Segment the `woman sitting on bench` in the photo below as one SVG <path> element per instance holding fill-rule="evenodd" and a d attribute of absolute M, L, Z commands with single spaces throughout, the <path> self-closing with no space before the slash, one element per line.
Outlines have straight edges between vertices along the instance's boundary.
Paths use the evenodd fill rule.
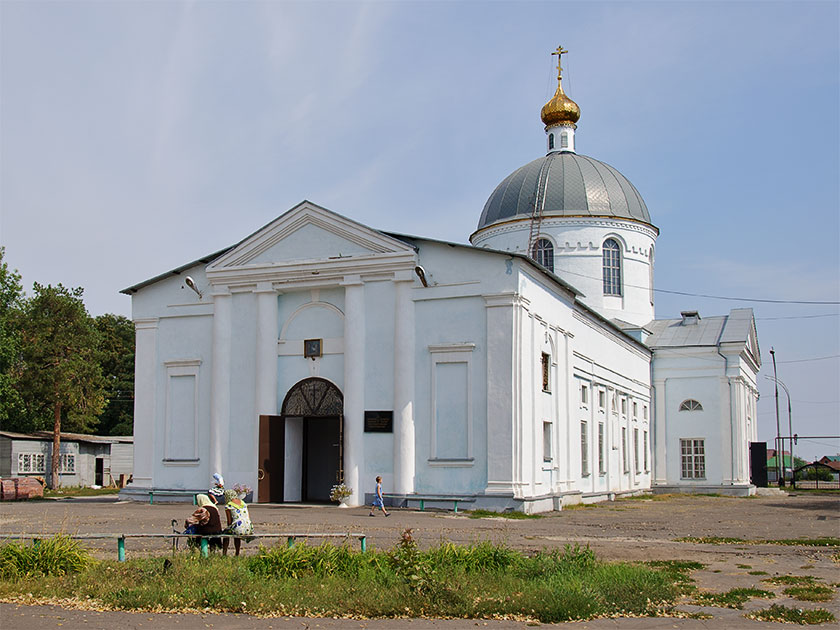
<path fill-rule="evenodd" d="M 232 490 L 226 490 L 224 494 L 225 504 L 225 508 L 228 526 L 225 528 L 224 533 L 231 534 L 244 537 L 247 542 L 251 540 L 250 535 L 253 534 L 253 527 L 248 510 L 247 506 L 243 500 L 239 499 L 237 493 Z M 241 537 L 234 538 L 235 556 L 240 554 Z M 223 538 L 223 554 L 226 555 L 229 544 L 229 538 Z"/>

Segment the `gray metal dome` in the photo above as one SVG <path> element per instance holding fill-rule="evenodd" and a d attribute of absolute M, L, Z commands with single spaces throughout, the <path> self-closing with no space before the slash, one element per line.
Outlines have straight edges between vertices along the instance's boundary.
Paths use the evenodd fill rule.
<path fill-rule="evenodd" d="M 589 157 L 569 152 L 554 152 L 535 160 L 516 170 L 499 184 L 486 203 L 478 225 L 478 230 L 499 221 L 532 216 L 536 203 L 543 208 L 543 217 L 562 216 L 574 216 L 611 217 L 636 220 L 650 224 L 650 216 L 644 201 L 639 193 L 626 177 L 609 165 Z"/>

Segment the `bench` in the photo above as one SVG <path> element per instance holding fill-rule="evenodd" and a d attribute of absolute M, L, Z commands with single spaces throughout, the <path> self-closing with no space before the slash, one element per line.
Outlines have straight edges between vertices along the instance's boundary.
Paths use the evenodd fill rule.
<path fill-rule="evenodd" d="M 173 497 L 189 497 L 192 501 L 193 506 L 197 504 L 196 496 L 201 491 L 181 489 L 155 489 L 148 491 L 150 504 L 154 504 L 154 498 L 156 495 L 162 497 L 168 496 Z"/>
<path fill-rule="evenodd" d="M 415 501 L 419 502 L 419 510 L 425 512 L 426 502 L 435 503 L 452 503 L 454 513 L 458 513 L 458 509 L 459 503 L 474 503 L 475 497 L 465 496 L 442 495 L 426 494 L 410 494 L 406 495 L 388 494 L 383 494 L 383 497 L 404 501 L 407 505 L 409 501 Z"/>
<path fill-rule="evenodd" d="M 232 539 L 239 538 L 260 539 L 285 538 L 288 547 L 292 548 L 297 538 L 355 538 L 359 540 L 361 553 L 366 553 L 366 535 L 358 532 L 334 533 L 311 533 L 302 533 L 253 534 L 246 536 L 231 534 L 185 534 L 169 533 L 165 534 L 145 533 L 111 533 L 72 535 L 58 534 L 74 540 L 92 540 L 117 539 L 117 553 L 119 562 L 125 562 L 125 538 L 159 538 L 176 540 L 180 538 L 200 538 L 200 557 L 207 558 L 209 554 L 209 538 L 227 538 Z M 22 535 L 2 536 L 2 540 L 32 540 L 35 547 L 47 536 L 43 534 L 20 534 Z"/>

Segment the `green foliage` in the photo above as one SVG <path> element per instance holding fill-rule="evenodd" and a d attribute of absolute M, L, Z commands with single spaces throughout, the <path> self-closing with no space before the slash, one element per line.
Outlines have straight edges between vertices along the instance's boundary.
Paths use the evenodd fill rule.
<path fill-rule="evenodd" d="M 469 618 L 512 616 L 549 623 L 602 616 L 655 614 L 671 606 L 679 592 L 665 573 L 638 565 L 601 563 L 588 548 L 572 547 L 525 556 L 505 547 L 483 542 L 463 547 L 444 543 L 428 550 L 421 550 L 408 530 L 392 550 L 359 552 L 345 546 L 328 545 L 261 548 L 256 556 L 201 558 L 195 553 L 183 553 L 167 558 L 141 558 L 122 563 L 111 561 L 93 562 L 79 574 L 63 577 L 23 577 L 15 581 L 0 579 L 0 598 L 14 594 L 35 597 L 70 597 L 127 610 L 195 609 L 277 615 L 383 617 L 410 616 Z"/>
<path fill-rule="evenodd" d="M 801 601 L 816 601 L 821 602 L 830 601 L 834 595 L 834 589 L 827 586 L 816 584 L 802 586 L 792 586 L 785 588 L 783 592 L 787 595 Z"/>
<path fill-rule="evenodd" d="M 815 584 L 818 579 L 812 576 L 804 576 L 785 575 L 781 576 L 776 576 L 762 580 L 763 582 L 775 585 L 810 585 Z"/>
<path fill-rule="evenodd" d="M 0 577 L 7 579 L 14 579 L 26 576 L 63 575 L 81 571 L 91 563 L 91 559 L 87 551 L 80 547 L 77 542 L 63 535 L 59 535 L 39 541 L 34 541 L 30 544 L 19 542 L 11 542 L 0 547 Z"/>
<path fill-rule="evenodd" d="M 20 333 L 14 322 L 23 300 L 23 294 L 19 273 L 15 270 L 11 270 L 4 260 L 5 249 L 0 246 L 0 427 L 7 430 L 14 429 L 16 424 L 25 414 L 25 405 L 16 387 L 20 372 L 20 355 L 22 343 Z"/>
<path fill-rule="evenodd" d="M 105 383 L 105 395 L 106 405 L 99 419 L 99 433 L 105 435 L 133 435 L 135 331 L 133 323 L 127 317 L 110 314 L 95 317 L 94 324 L 99 334 L 98 361 Z"/>
<path fill-rule="evenodd" d="M 789 546 L 840 547 L 840 538 L 836 537 L 805 538 L 793 539 L 772 539 L 768 540 L 756 539 L 745 539 L 734 537 L 683 537 L 675 540 L 678 542 L 685 542 L 701 544 L 713 544 L 717 545 L 728 544 L 767 544 Z"/>
<path fill-rule="evenodd" d="M 800 471 L 796 473 L 795 477 L 797 481 L 804 480 L 833 481 L 832 471 L 828 467 L 818 466 L 813 466 Z"/>
<path fill-rule="evenodd" d="M 744 616 L 751 619 L 763 621 L 790 623 L 805 625 L 828 623 L 836 621 L 836 619 L 832 613 L 823 609 L 805 609 L 795 608 L 774 604 L 768 608 L 752 611 Z"/>
<path fill-rule="evenodd" d="M 534 519 L 539 519 L 544 517 L 540 514 L 527 514 L 523 512 L 516 511 L 502 512 L 494 512 L 486 510 L 479 509 L 464 512 L 472 519 L 483 518 L 504 518 L 517 520 Z"/>
<path fill-rule="evenodd" d="M 723 593 L 714 593 L 704 592 L 695 594 L 695 604 L 700 605 L 742 609 L 744 604 L 751 599 L 758 598 L 771 599 L 775 598 L 775 594 L 769 591 L 752 588 L 735 588 Z"/>

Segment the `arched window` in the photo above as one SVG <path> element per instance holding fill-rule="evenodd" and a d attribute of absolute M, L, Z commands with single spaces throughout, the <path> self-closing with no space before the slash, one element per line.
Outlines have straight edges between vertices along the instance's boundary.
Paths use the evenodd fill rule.
<path fill-rule="evenodd" d="M 701 403 L 693 399 L 686 399 L 680 404 L 679 411 L 702 411 L 703 409 Z"/>
<path fill-rule="evenodd" d="M 605 241 L 603 245 L 603 291 L 605 295 L 621 296 L 622 292 L 621 271 L 621 253 L 619 243 L 614 239 L 610 238 Z"/>
<path fill-rule="evenodd" d="M 541 238 L 535 243 L 532 256 L 534 260 L 552 272 L 554 271 L 553 256 L 553 244 L 547 239 Z"/>
<path fill-rule="evenodd" d="M 562 133 L 561 136 L 561 149 L 564 149 L 569 147 L 569 141 L 568 134 L 566 133 Z"/>
<path fill-rule="evenodd" d="M 553 132 L 552 134 L 549 134 L 548 141 L 548 146 L 549 150 L 553 150 L 555 146 L 554 136 Z"/>

